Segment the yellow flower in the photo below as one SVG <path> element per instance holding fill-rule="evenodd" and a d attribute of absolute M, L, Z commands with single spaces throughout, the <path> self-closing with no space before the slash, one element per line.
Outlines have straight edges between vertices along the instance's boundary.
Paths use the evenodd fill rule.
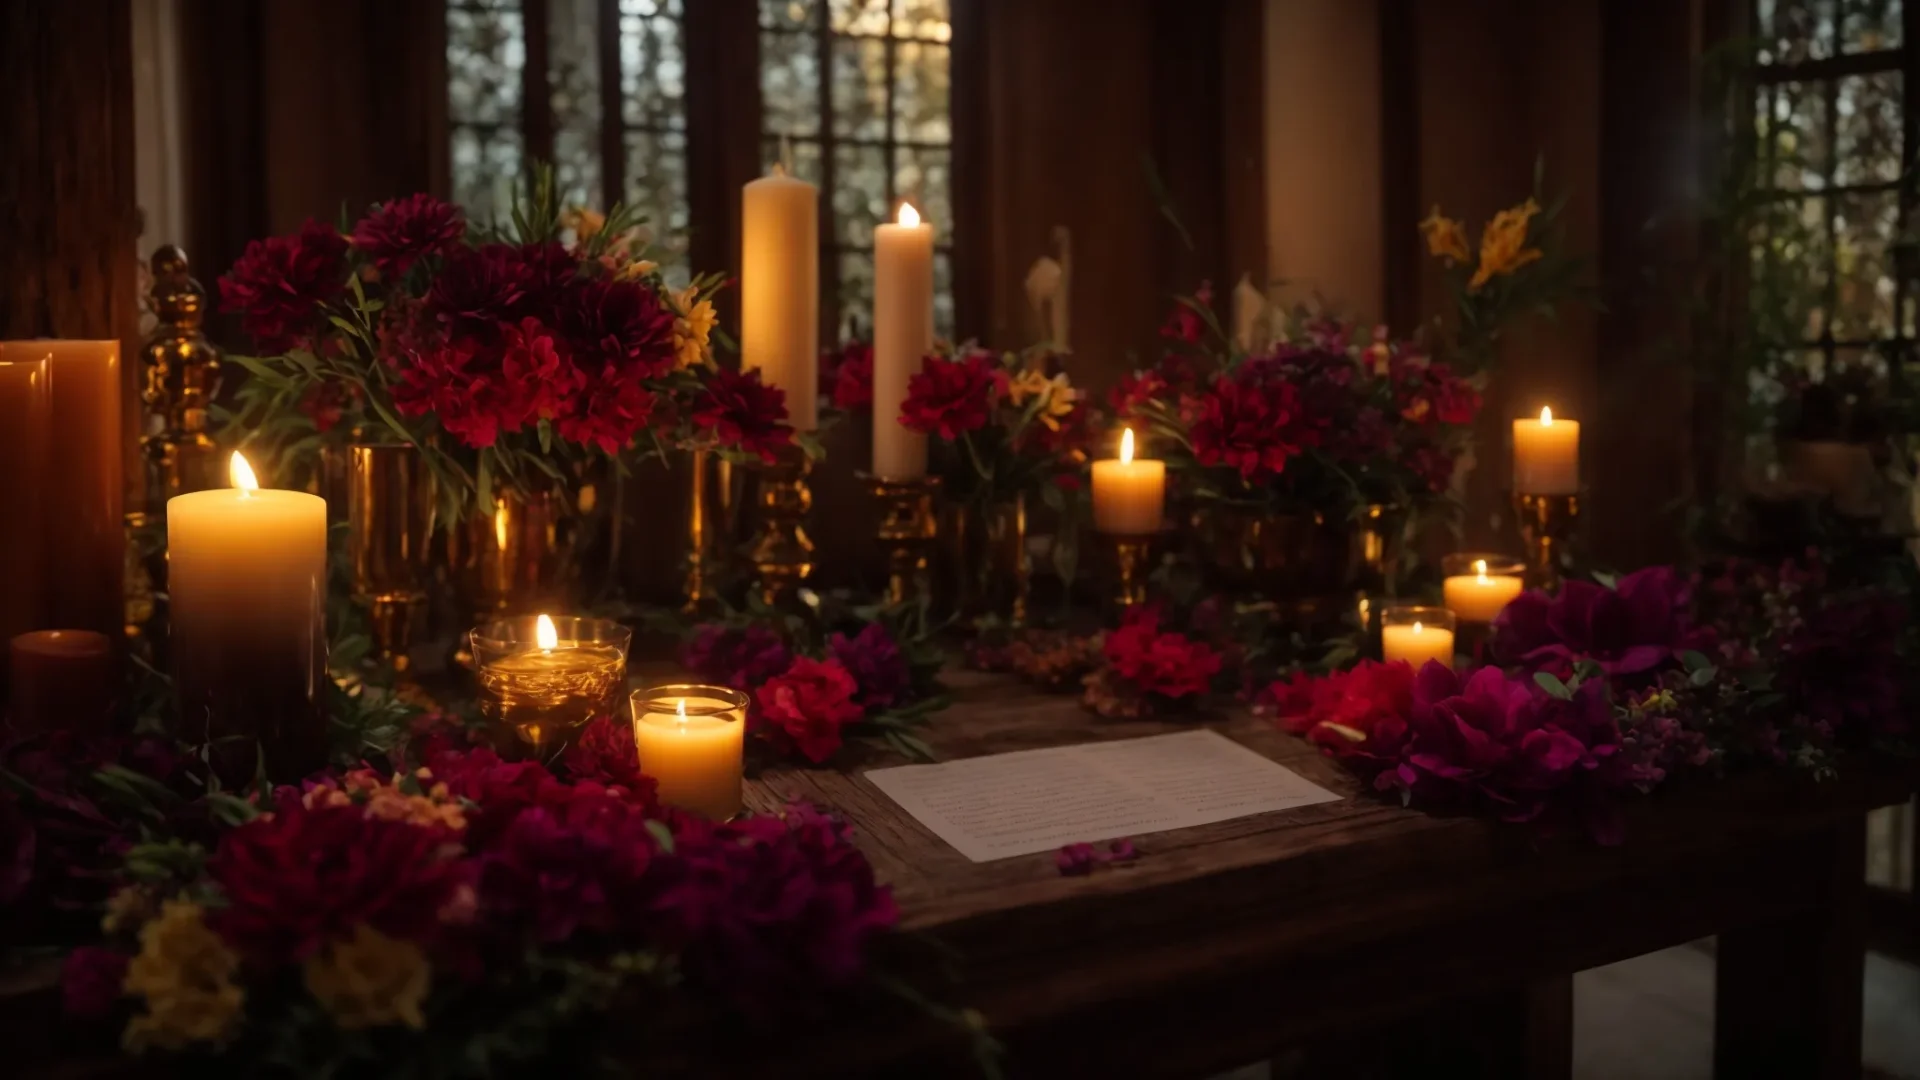
<path fill-rule="evenodd" d="M 1024 407 L 1029 399 L 1037 397 L 1043 400 L 1035 417 L 1049 429 L 1058 430 L 1060 421 L 1072 412 L 1078 393 L 1071 385 L 1065 372 L 1049 378 L 1040 370 L 1026 369 L 1009 383 L 1010 402 L 1017 407 Z"/>
<path fill-rule="evenodd" d="M 1524 204 L 1498 212 L 1482 233 L 1479 265 L 1469 284 L 1469 289 L 1478 289 L 1493 277 L 1510 273 L 1542 257 L 1541 249 L 1525 247 L 1531 219 L 1540 212 L 1540 206 L 1530 198 Z"/>
<path fill-rule="evenodd" d="M 422 1006 L 430 990 L 431 969 L 422 950 L 413 943 L 391 939 L 362 923 L 349 941 L 333 943 L 304 962 L 304 979 L 307 989 L 342 1029 L 354 1030 L 402 1023 L 417 1030 L 425 1026 Z"/>
<path fill-rule="evenodd" d="M 659 267 L 654 260 L 640 259 L 624 261 L 628 257 L 623 254 L 608 254 L 601 256 L 601 263 L 614 273 L 617 280 L 636 280 L 650 275 Z"/>
<path fill-rule="evenodd" d="M 587 243 L 605 228 L 605 214 L 585 207 L 575 207 L 563 213 L 562 223 L 575 231 L 577 243 Z"/>
<path fill-rule="evenodd" d="M 166 901 L 159 916 L 141 930 L 141 952 L 130 962 L 123 986 L 128 995 L 144 998 L 148 1011 L 131 1019 L 123 1034 L 123 1045 L 137 1053 L 151 1047 L 179 1051 L 196 1042 L 219 1043 L 231 1032 L 244 1007 L 244 990 L 233 981 L 240 961 L 205 921 L 201 906 L 184 900 Z"/>
<path fill-rule="evenodd" d="M 102 921 L 102 930 L 109 935 L 136 930 L 154 916 L 156 908 L 156 899 L 147 888 L 140 886 L 125 886 L 113 893 L 107 902 Z"/>
<path fill-rule="evenodd" d="M 698 287 L 690 285 L 673 296 L 673 305 L 678 314 L 673 331 L 677 370 L 704 363 L 708 356 L 711 333 L 717 322 L 717 315 L 710 300 L 698 299 Z"/>
<path fill-rule="evenodd" d="M 1471 258 L 1464 226 L 1460 221 L 1444 217 L 1437 204 L 1432 209 L 1429 216 L 1420 223 L 1419 228 L 1426 240 L 1430 255 L 1446 259 L 1449 264 L 1462 264 L 1469 262 Z"/>

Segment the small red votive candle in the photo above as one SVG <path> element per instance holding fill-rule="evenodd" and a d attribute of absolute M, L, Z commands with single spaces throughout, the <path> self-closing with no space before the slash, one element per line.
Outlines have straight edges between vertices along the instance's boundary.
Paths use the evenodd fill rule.
<path fill-rule="evenodd" d="M 116 687 L 112 644 L 106 635 L 89 630 L 39 630 L 15 636 L 10 642 L 10 696 L 8 720 L 16 734 L 29 735 L 59 729 L 89 735 L 105 733 L 109 728 Z"/>

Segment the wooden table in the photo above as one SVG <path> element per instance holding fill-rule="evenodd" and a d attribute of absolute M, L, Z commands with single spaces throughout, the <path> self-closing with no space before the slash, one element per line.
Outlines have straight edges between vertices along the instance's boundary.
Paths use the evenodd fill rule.
<path fill-rule="evenodd" d="M 1310 1055 L 1300 1075 L 1563 1076 L 1571 1074 L 1571 973 L 1717 933 L 1716 1076 L 1860 1077 L 1865 813 L 1910 791 L 1911 771 L 1861 762 L 1833 783 L 1772 774 L 1667 791 L 1632 805 L 1626 845 L 1613 849 L 1475 818 L 1436 818 L 1373 795 L 1307 744 L 1246 713 L 1199 721 L 1350 799 L 1136 838 L 1140 860 L 1083 877 L 1061 876 L 1050 852 L 976 865 L 937 839 L 857 773 L 877 760 L 844 772 L 782 768 L 752 782 L 749 802 L 764 809 L 798 797 L 840 810 L 901 905 L 905 929 L 933 933 L 963 957 L 963 1002 L 980 1009 L 1007 1045 L 1012 1076 L 1196 1076 L 1281 1054 Z M 957 706 L 936 717 L 928 740 L 947 758 L 1162 733 L 1195 723 L 1100 720 L 1068 696 L 1042 696 L 1007 678 L 956 674 Z M 780 1073 L 924 1075 L 965 1064 L 897 1032 L 782 1059 Z"/>

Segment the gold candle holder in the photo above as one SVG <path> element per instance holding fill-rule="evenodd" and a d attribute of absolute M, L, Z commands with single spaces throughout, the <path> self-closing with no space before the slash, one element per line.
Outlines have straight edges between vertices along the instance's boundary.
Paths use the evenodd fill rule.
<path fill-rule="evenodd" d="M 803 448 L 795 444 L 782 449 L 775 462 L 755 465 L 760 475 L 759 495 L 760 513 L 757 536 L 750 551 L 762 600 L 769 607 L 777 607 L 793 598 L 812 570 L 814 546 L 805 531 L 804 522 L 813 501 L 807 479 L 813 464 Z"/>
<path fill-rule="evenodd" d="M 158 324 L 142 346 L 143 387 L 141 397 L 146 415 L 140 441 L 146 472 L 146 506 L 158 512 L 175 495 L 224 486 L 225 462 L 210 434 L 210 406 L 218 388 L 220 354 L 203 333 L 207 302 L 205 290 L 193 276 L 185 253 L 178 246 L 164 245 L 154 253 L 149 263 L 152 282 L 149 297 Z"/>
<path fill-rule="evenodd" d="M 1100 534 L 1109 549 L 1114 583 L 1113 602 L 1123 610 L 1145 603 L 1147 596 L 1147 578 L 1150 572 L 1153 535 Z"/>
<path fill-rule="evenodd" d="M 612 620 L 570 616 L 556 619 L 542 616 L 497 619 L 471 630 L 470 639 L 476 670 L 479 710 L 486 722 L 491 743 L 504 758 L 550 761 L 560 756 L 581 728 L 597 716 L 621 716 L 631 629 Z"/>
<path fill-rule="evenodd" d="M 938 518 L 934 510 L 934 498 L 940 486 L 938 476 L 899 480 L 861 474 L 870 494 L 879 506 L 879 522 L 876 535 L 888 554 L 887 602 L 897 607 L 929 595 L 928 567 L 930 551 L 938 535 Z"/>
<path fill-rule="evenodd" d="M 425 583 L 435 518 L 431 477 L 414 445 L 401 443 L 355 445 L 349 448 L 347 483 L 348 550 L 352 567 L 353 598 L 367 609 L 377 656 L 402 674 L 408 670 L 413 628 L 426 603 Z"/>
<path fill-rule="evenodd" d="M 1520 535 L 1524 545 L 1528 574 L 1535 584 L 1544 586 L 1557 583 L 1563 575 L 1575 539 L 1580 507 L 1578 494 L 1541 494 L 1515 493 L 1512 498 Z"/>

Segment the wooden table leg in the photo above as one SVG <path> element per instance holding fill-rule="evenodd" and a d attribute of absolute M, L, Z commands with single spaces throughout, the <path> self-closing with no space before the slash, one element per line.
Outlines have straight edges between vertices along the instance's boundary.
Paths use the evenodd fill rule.
<path fill-rule="evenodd" d="M 1861 1075 L 1865 938 L 1865 818 L 1862 814 L 1782 853 L 1782 875 L 1813 875 L 1821 883 L 1817 905 L 1778 922 L 1721 933 L 1717 949 L 1714 1063 L 1716 1080 L 1774 1077 L 1814 1080 L 1854 1080 Z"/>

